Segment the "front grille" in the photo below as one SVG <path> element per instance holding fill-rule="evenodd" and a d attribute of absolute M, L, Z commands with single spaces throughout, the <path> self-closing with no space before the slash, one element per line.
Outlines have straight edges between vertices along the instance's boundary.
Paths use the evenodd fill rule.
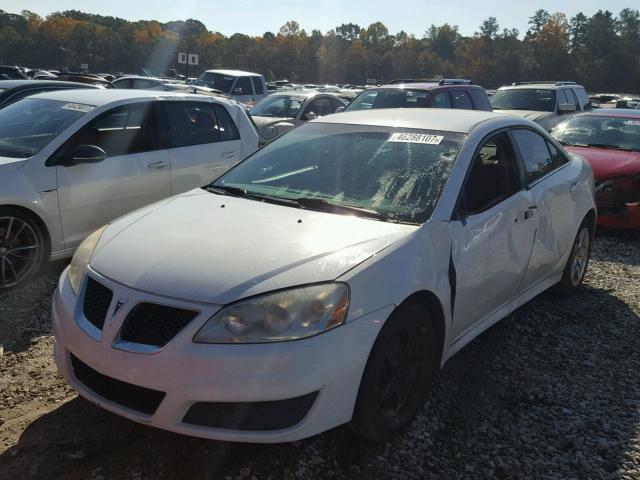
<path fill-rule="evenodd" d="M 133 308 L 126 318 L 121 329 L 120 338 L 123 341 L 160 347 L 164 346 L 182 330 L 199 312 L 151 303 L 140 303 Z"/>
<path fill-rule="evenodd" d="M 101 397 L 130 409 L 149 415 L 153 415 L 164 398 L 165 393 L 160 391 L 149 389 L 124 382 L 104 375 L 91 368 L 72 354 L 70 354 L 71 360 L 76 378 L 95 393 Z"/>
<path fill-rule="evenodd" d="M 113 292 L 108 288 L 104 286 L 92 278 L 88 276 L 85 291 L 83 310 L 85 318 L 98 329 L 102 330 L 107 313 L 113 297 Z"/>
<path fill-rule="evenodd" d="M 279 430 L 291 427 L 302 421 L 311 408 L 319 392 L 313 392 L 306 395 L 285 400 L 257 402 L 202 402 L 192 405 L 182 421 L 189 424 L 214 428 L 251 431 L 260 431 Z"/>

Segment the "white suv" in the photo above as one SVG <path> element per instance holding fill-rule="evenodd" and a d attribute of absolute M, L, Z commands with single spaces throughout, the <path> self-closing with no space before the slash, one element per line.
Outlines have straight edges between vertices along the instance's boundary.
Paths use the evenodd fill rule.
<path fill-rule="evenodd" d="M 130 211 L 165 198 L 209 183 L 258 148 L 258 135 L 243 107 L 235 101 L 212 97 L 145 91 L 113 90 L 76 90 L 47 93 L 26 98 L 0 110 L 0 292 L 20 284 L 36 272 L 47 258 L 56 259 L 69 257 L 80 242 L 95 229 Z"/>
<path fill-rule="evenodd" d="M 503 113 L 510 113 L 536 122 L 549 131 L 569 116 L 582 111 L 591 110 L 590 100 L 584 87 L 573 82 L 564 81 L 556 82 L 517 82 L 510 86 L 501 87 L 490 99 L 493 110 Z"/>
<path fill-rule="evenodd" d="M 260 74 L 236 70 L 207 70 L 199 76 L 194 85 L 207 87 L 221 91 L 241 103 L 253 106 L 268 95 L 267 85 L 264 77 Z"/>

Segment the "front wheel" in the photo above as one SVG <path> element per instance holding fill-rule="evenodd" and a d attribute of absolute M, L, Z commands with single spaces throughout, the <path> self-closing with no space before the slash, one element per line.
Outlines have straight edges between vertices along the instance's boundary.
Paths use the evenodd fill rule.
<path fill-rule="evenodd" d="M 587 221 L 582 223 L 574 241 L 571 253 L 565 266 L 561 280 L 554 288 L 555 292 L 562 295 L 570 295 L 580 286 L 586 274 L 590 255 L 591 247 L 592 234 Z"/>
<path fill-rule="evenodd" d="M 387 441 L 407 427 L 423 403 L 436 367 L 435 340 L 433 324 L 427 309 L 416 303 L 411 303 L 399 307 L 389 318 L 383 327 L 370 354 L 361 382 L 351 427 L 356 434 L 374 441 Z"/>
<path fill-rule="evenodd" d="M 16 287 L 24 283 L 40 270 L 46 258 L 46 245 L 44 232 L 37 222 L 19 210 L 8 207 L 0 207 L 0 293 Z"/>

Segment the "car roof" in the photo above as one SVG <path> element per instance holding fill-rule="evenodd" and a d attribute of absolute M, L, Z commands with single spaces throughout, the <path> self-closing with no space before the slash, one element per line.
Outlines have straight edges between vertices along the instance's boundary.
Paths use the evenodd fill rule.
<path fill-rule="evenodd" d="M 609 109 L 599 109 L 584 113 L 580 116 L 602 116 L 619 117 L 623 117 L 640 118 L 640 110 L 619 108 L 613 108 Z"/>
<path fill-rule="evenodd" d="M 118 77 L 114 82 L 125 79 L 141 79 L 146 80 L 163 81 L 163 79 L 156 77 L 151 77 L 139 75 L 126 75 L 124 76 Z"/>
<path fill-rule="evenodd" d="M 302 97 L 309 98 L 315 96 L 321 95 L 332 96 L 336 96 L 331 94 L 331 92 L 320 92 L 316 90 L 284 90 L 286 91 L 275 92 L 269 95 L 269 97 L 280 96 L 285 96 Z"/>
<path fill-rule="evenodd" d="M 529 122 L 512 115 L 492 112 L 456 109 L 406 108 L 391 108 L 389 109 L 359 110 L 332 115 L 312 121 L 316 123 L 351 124 L 403 128 L 410 128 L 430 130 L 439 130 L 463 133 L 468 133 L 479 123 L 490 120 L 507 118 L 513 120 L 514 125 L 527 124 Z"/>
<path fill-rule="evenodd" d="M 244 71 L 238 70 L 224 70 L 212 69 L 210 70 L 206 70 L 207 73 L 218 73 L 223 75 L 232 76 L 262 76 L 261 74 Z"/>
<path fill-rule="evenodd" d="M 566 83 L 562 84 L 548 83 L 524 83 L 526 84 L 510 85 L 502 86 L 497 90 L 512 89 L 536 89 L 555 90 L 563 88 L 567 88 L 574 87 L 583 88 L 580 84 L 570 84 Z"/>
<path fill-rule="evenodd" d="M 229 102 L 222 98 L 216 97 L 182 93 L 178 92 L 163 92 L 151 90 L 121 89 L 93 89 L 89 90 L 77 89 L 69 89 L 37 94 L 29 98 L 35 98 L 78 103 L 99 107 L 108 104 L 125 100 L 155 100 L 177 98 L 182 98 L 194 101 L 208 101 L 213 98 L 217 101 L 222 101 L 231 104 L 236 102 Z"/>
<path fill-rule="evenodd" d="M 91 89 L 99 89 L 99 86 L 77 82 L 73 82 L 50 80 L 0 80 L 0 89 L 11 89 L 15 88 L 32 86 L 36 85 L 41 86 L 50 86 L 73 87 L 79 87 L 79 86 Z"/>

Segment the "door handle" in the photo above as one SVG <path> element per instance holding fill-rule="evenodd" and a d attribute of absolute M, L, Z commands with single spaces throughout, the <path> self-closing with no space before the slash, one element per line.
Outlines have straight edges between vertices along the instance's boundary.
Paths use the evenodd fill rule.
<path fill-rule="evenodd" d="M 233 151 L 229 151 L 225 152 L 222 152 L 221 156 L 224 158 L 232 158 L 235 156 L 235 152 Z"/>
<path fill-rule="evenodd" d="M 530 206 L 524 213 L 524 219 L 527 220 L 535 217 L 535 213 L 537 209 L 537 206 Z"/>
<path fill-rule="evenodd" d="M 162 169 L 169 166 L 168 162 L 162 161 L 158 161 L 160 162 L 155 162 L 148 164 L 148 168 L 153 169 Z"/>
<path fill-rule="evenodd" d="M 573 193 L 575 192 L 577 188 L 578 182 L 575 182 L 570 185 L 570 192 Z"/>

